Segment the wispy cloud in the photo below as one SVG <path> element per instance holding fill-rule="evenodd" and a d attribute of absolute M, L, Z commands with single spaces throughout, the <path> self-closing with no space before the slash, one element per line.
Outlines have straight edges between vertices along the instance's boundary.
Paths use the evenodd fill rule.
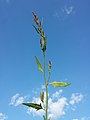
<path fill-rule="evenodd" d="M 53 99 L 60 98 L 63 91 L 61 88 L 60 90 L 55 92 L 55 93 L 52 94 L 52 97 Z"/>
<path fill-rule="evenodd" d="M 69 103 L 71 106 L 71 110 L 75 111 L 77 107 L 77 103 L 78 104 L 83 100 L 84 96 L 83 94 L 79 93 L 72 93 Z"/>
<path fill-rule="evenodd" d="M 73 105 L 80 102 L 80 100 L 81 102 L 84 97 L 81 93 L 73 93 L 70 99 L 71 99 L 69 103 L 72 105 Z"/>
<path fill-rule="evenodd" d="M 26 98 L 26 96 L 22 96 L 18 93 L 13 96 L 12 97 L 10 102 L 9 105 L 17 106 L 23 103 Z"/>
<path fill-rule="evenodd" d="M 9 117 L 3 113 L 0 113 L 0 120 L 5 120 Z"/>
<path fill-rule="evenodd" d="M 65 5 L 60 9 L 56 10 L 53 14 L 53 17 L 57 18 L 61 20 L 63 20 L 70 16 L 71 14 L 72 16 L 75 12 L 75 7 L 72 5 L 67 5 L 69 6 Z"/>
<path fill-rule="evenodd" d="M 75 6 L 63 6 L 65 7 L 61 10 L 66 14 L 69 15 L 73 13 L 74 7 Z"/>
<path fill-rule="evenodd" d="M 76 118 L 72 120 L 90 120 L 90 117 L 82 117 L 80 118 Z"/>
<path fill-rule="evenodd" d="M 53 17 L 59 18 L 60 16 L 59 12 L 57 10 L 53 15 Z"/>

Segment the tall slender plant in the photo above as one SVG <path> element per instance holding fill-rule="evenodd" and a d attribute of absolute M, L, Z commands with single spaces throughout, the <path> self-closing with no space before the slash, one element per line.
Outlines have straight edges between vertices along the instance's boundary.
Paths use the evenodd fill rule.
<path fill-rule="evenodd" d="M 48 116 L 48 87 L 50 84 L 55 87 L 65 87 L 70 85 L 71 83 L 62 82 L 58 82 L 54 81 L 55 82 L 50 82 L 50 78 L 51 72 L 52 62 L 50 61 L 49 60 L 48 65 L 47 67 L 46 61 L 46 57 L 47 43 L 47 38 L 42 27 L 42 21 L 40 21 L 36 14 L 33 12 L 32 11 L 34 22 L 36 23 L 36 27 L 34 24 L 33 26 L 35 30 L 40 36 L 40 44 L 41 50 L 43 54 L 43 64 L 44 64 L 42 68 L 42 66 L 38 58 L 38 57 L 35 56 L 36 61 L 38 68 L 42 73 L 44 78 L 44 83 L 46 90 L 45 94 L 46 93 L 45 101 L 44 100 L 44 92 L 41 92 L 40 94 L 40 98 L 41 102 L 40 104 L 34 103 L 23 103 L 23 105 L 25 105 L 29 107 L 33 107 L 31 108 L 38 110 L 42 110 L 40 109 L 44 110 L 45 114 L 46 115 L 43 115 L 44 120 L 50 120 L 50 118 Z M 46 77 L 46 66 L 48 69 L 48 74 L 49 72 L 48 76 L 48 80 Z M 44 108 L 41 103 L 44 103 L 45 102 L 45 106 Z"/>

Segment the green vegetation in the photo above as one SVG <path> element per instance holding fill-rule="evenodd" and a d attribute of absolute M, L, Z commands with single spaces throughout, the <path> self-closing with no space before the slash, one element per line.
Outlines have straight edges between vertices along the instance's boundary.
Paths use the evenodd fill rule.
<path fill-rule="evenodd" d="M 38 17 L 36 16 L 34 12 L 32 12 L 34 21 L 35 21 L 36 25 L 37 26 L 33 25 L 33 26 L 35 30 L 40 36 L 40 45 L 43 56 L 43 66 L 45 67 L 42 67 L 42 66 L 38 58 L 38 57 L 35 56 L 36 61 L 38 68 L 42 73 L 44 78 L 44 82 L 46 90 L 46 97 L 44 102 L 44 92 L 41 92 L 40 95 L 40 99 L 43 104 L 45 101 L 45 108 L 42 107 L 41 102 L 40 104 L 34 103 L 23 103 L 23 105 L 25 105 L 29 107 L 31 107 L 37 110 L 39 110 L 43 109 L 45 113 L 45 115 L 43 115 L 44 120 L 50 120 L 50 118 L 48 118 L 48 86 L 51 85 L 55 87 L 65 87 L 70 85 L 71 83 L 62 82 L 58 82 L 54 81 L 55 82 L 50 82 L 50 77 L 51 73 L 52 63 L 51 61 L 48 62 L 48 66 L 47 67 L 46 61 L 46 57 L 47 43 L 47 38 L 42 27 L 42 21 L 39 21 Z M 46 68 L 48 68 L 48 78 L 47 80 L 46 73 Z"/>

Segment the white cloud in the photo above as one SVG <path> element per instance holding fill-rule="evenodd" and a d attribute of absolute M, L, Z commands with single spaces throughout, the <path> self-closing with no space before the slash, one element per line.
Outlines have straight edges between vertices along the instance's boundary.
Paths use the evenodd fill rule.
<path fill-rule="evenodd" d="M 68 6 L 70 7 L 64 6 L 63 11 L 65 13 L 68 15 L 69 15 L 73 12 L 74 6 Z"/>
<path fill-rule="evenodd" d="M 49 110 L 48 108 L 49 113 L 49 117 L 53 119 L 56 119 L 62 116 L 63 115 L 65 115 L 65 111 L 64 108 L 68 105 L 67 100 L 67 98 L 63 97 L 62 98 L 60 94 L 62 93 L 62 90 L 57 91 L 56 93 L 52 94 L 51 98 L 49 98 L 48 102 L 49 106 Z M 38 115 L 42 117 L 43 114 L 44 116 L 44 111 L 42 110 L 36 111 L 36 110 L 32 108 L 28 108 L 27 112 L 28 114 L 32 114 L 34 116 Z M 33 102 L 39 104 L 41 103 L 40 98 L 33 97 L 32 103 Z M 45 104 L 42 104 L 42 106 L 45 106 Z"/>
<path fill-rule="evenodd" d="M 56 10 L 53 14 L 53 17 L 57 18 L 59 20 L 67 20 L 65 19 L 71 15 L 75 14 L 75 7 L 72 5 L 65 5 L 60 9 Z M 67 80 L 67 79 L 66 78 L 66 80 Z"/>
<path fill-rule="evenodd" d="M 26 98 L 26 96 L 20 96 L 20 94 L 19 93 L 15 94 L 13 97 L 12 95 L 11 102 L 10 101 L 9 105 L 17 106 L 23 103 Z"/>
<path fill-rule="evenodd" d="M 82 94 L 78 93 L 73 93 L 71 97 L 71 99 L 69 103 L 72 105 L 73 105 L 80 102 L 80 100 L 81 102 L 84 96 Z"/>
<path fill-rule="evenodd" d="M 56 92 L 52 94 L 52 97 L 53 99 L 56 98 L 54 99 L 59 98 L 61 97 L 61 92 L 62 94 L 63 90 L 58 90 L 60 91 L 56 91 Z"/>
<path fill-rule="evenodd" d="M 67 100 L 65 97 L 61 97 L 63 98 L 59 98 L 56 102 L 52 101 L 54 100 L 50 98 L 49 101 L 49 117 L 52 119 L 56 119 L 62 116 L 63 115 L 65 115 L 65 111 L 64 108 L 68 105 Z"/>
<path fill-rule="evenodd" d="M 74 93 L 71 95 L 70 102 L 68 98 L 67 100 L 67 98 L 62 96 L 62 94 L 63 90 L 58 90 L 60 91 L 57 91 L 51 95 L 51 98 L 49 95 L 48 105 L 49 103 L 48 113 L 49 111 L 49 116 L 50 118 L 56 120 L 54 119 L 59 119 L 60 117 L 65 115 L 66 113 L 66 109 L 72 107 L 74 107 L 71 109 L 75 110 L 76 108 L 76 104 L 83 100 L 83 96 L 84 98 L 83 94 L 79 93 Z M 42 110 L 36 111 L 36 110 L 32 108 L 28 108 L 27 111 L 28 114 L 32 114 L 33 116 L 37 116 L 37 115 L 42 117 L 44 115 L 44 111 Z M 32 101 L 30 102 L 40 104 L 41 102 L 39 97 L 33 97 Z M 73 120 L 84 120 L 82 119 L 74 118 Z M 42 106 L 45 106 L 45 104 L 42 104 Z M 45 95 L 44 102 L 46 97 Z"/>
<path fill-rule="evenodd" d="M 83 100 L 84 96 L 83 94 L 79 93 L 72 93 L 69 103 L 71 106 L 70 105 L 71 109 L 71 110 L 75 111 L 77 107 L 77 104 L 81 102 Z M 81 119 L 80 118 L 80 120 L 81 120 Z"/>
<path fill-rule="evenodd" d="M 0 113 L 0 120 L 6 120 L 8 118 L 7 115 L 6 115 L 2 113 Z"/>
<path fill-rule="evenodd" d="M 32 114 L 34 116 L 38 116 L 42 117 L 44 115 L 44 111 L 42 110 L 36 111 L 36 110 L 32 108 L 28 108 L 27 111 L 28 114 Z"/>
<path fill-rule="evenodd" d="M 14 95 L 11 99 L 11 100 L 10 104 L 13 105 L 18 97 L 19 97 L 19 94 L 18 93 Z"/>

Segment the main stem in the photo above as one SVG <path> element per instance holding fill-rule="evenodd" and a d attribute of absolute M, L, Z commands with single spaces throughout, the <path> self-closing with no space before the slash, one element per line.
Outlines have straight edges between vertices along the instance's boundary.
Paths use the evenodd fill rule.
<path fill-rule="evenodd" d="M 46 120 L 48 120 L 48 84 L 47 82 L 46 89 Z"/>
<path fill-rule="evenodd" d="M 45 116 L 46 120 L 48 120 L 48 82 L 46 80 L 46 56 L 44 51 L 44 79 L 46 90 L 46 118 Z"/>

